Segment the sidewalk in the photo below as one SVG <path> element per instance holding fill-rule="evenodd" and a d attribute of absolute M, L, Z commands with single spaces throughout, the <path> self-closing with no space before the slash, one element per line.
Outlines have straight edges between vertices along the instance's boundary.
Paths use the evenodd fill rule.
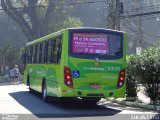
<path fill-rule="evenodd" d="M 13 83 L 14 82 L 9 79 L 5 81 L 4 78 L 4 76 L 0 76 L 0 86 L 7 85 L 12 85 Z M 23 76 L 20 76 L 19 79 L 19 84 L 22 84 L 23 82 Z"/>
<path fill-rule="evenodd" d="M 105 100 L 109 101 L 113 101 L 112 102 L 124 105 L 132 107 L 142 108 L 145 109 L 154 110 L 154 105 L 147 103 L 141 103 L 136 101 L 134 102 L 127 101 L 126 98 L 120 98 L 116 99 L 112 98 L 108 98 Z"/>
<path fill-rule="evenodd" d="M 0 83 L 3 83 L 4 81 L 4 77 L 0 75 Z"/>
<path fill-rule="evenodd" d="M 118 99 L 114 98 L 108 98 L 105 100 L 110 101 L 111 101 L 116 103 L 125 105 L 133 107 L 142 108 L 144 109 L 155 110 L 154 107 L 154 105 L 150 103 L 150 98 L 149 97 L 145 95 L 144 89 L 146 89 L 142 86 L 141 85 L 138 89 L 137 96 L 137 100 L 133 102 L 128 100 L 128 98 L 116 98 Z"/>

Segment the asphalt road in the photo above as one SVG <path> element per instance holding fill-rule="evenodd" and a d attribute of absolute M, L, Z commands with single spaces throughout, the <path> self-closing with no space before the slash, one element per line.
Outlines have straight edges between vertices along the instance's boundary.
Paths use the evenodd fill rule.
<path fill-rule="evenodd" d="M 83 103 L 80 101 L 73 101 L 65 103 L 60 103 L 54 102 L 50 103 L 46 103 L 42 100 L 41 96 L 29 93 L 28 91 L 28 87 L 22 84 L 17 86 L 13 85 L 0 85 L 0 119 L 5 120 L 6 118 L 18 120 L 21 119 L 25 120 L 32 119 L 75 119 L 82 119 L 93 120 L 97 119 L 108 120 L 106 119 L 113 120 L 117 120 L 126 119 L 131 120 L 135 119 L 136 120 L 140 118 L 141 117 L 145 120 L 154 120 L 154 118 L 158 115 L 154 111 L 150 111 L 142 109 L 137 108 L 133 108 L 121 105 L 111 103 L 107 101 L 102 100 L 99 104 L 95 105 L 87 105 Z"/>

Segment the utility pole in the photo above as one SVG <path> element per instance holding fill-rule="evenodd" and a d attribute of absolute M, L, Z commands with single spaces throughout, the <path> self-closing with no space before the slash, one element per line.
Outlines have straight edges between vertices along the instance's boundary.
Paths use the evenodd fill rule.
<path fill-rule="evenodd" d="M 116 20 L 115 30 L 116 28 L 116 30 L 120 30 L 120 16 L 121 10 L 120 5 L 121 7 L 120 2 L 120 0 L 116 0 L 116 18 L 115 16 Z"/>
<path fill-rule="evenodd" d="M 120 30 L 120 22 L 121 14 L 123 10 L 123 4 L 119 1 L 121 0 L 108 0 L 109 7 L 108 8 L 109 13 L 108 16 L 107 20 L 108 22 L 108 26 L 111 30 L 112 29 Z"/>
<path fill-rule="evenodd" d="M 142 34 L 142 25 L 141 16 L 138 16 L 137 19 L 137 27 L 138 25 L 137 29 L 138 27 L 137 34 L 137 43 L 136 48 L 136 52 L 138 55 L 141 50 Z M 141 14 L 142 10 L 141 9 L 142 4 L 141 6 L 141 1 L 140 0 L 136 0 L 137 8 L 140 8 L 138 9 L 140 10 L 137 9 L 137 13 Z"/>
<path fill-rule="evenodd" d="M 116 10 L 115 5 L 116 7 L 115 2 L 115 0 L 107 0 L 108 7 L 106 8 L 108 8 L 108 12 L 107 23 L 108 28 L 113 29 L 115 29 L 115 25 L 116 21 L 114 20 L 116 20 L 116 16 L 114 15 L 116 15 L 115 10 Z"/>
<path fill-rule="evenodd" d="M 142 28 L 141 30 L 142 25 L 141 16 L 138 16 L 137 18 L 138 30 L 137 29 L 138 33 L 137 37 L 138 35 L 137 42 L 137 47 L 141 47 L 142 37 Z M 141 10 L 141 1 L 139 0 L 137 0 L 137 4 L 139 9 L 140 7 L 139 12 L 139 13 L 143 12 Z"/>

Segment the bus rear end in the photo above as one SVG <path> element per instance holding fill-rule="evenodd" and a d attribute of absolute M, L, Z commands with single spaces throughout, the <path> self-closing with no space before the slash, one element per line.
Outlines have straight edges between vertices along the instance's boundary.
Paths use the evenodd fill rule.
<path fill-rule="evenodd" d="M 99 100 L 100 98 L 113 97 L 124 97 L 125 93 L 125 67 L 126 63 L 125 50 L 125 40 L 124 33 L 120 32 L 102 29 L 69 29 L 68 34 L 68 51 L 65 51 L 67 55 L 67 57 L 64 66 L 64 86 L 62 90 L 62 97 L 79 97 L 85 100 Z"/>

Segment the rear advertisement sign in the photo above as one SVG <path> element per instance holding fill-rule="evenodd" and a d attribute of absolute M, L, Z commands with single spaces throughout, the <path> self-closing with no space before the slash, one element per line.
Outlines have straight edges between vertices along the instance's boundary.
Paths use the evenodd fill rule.
<path fill-rule="evenodd" d="M 98 33 L 73 33 L 72 42 L 72 53 L 82 53 L 97 54 L 107 54 L 108 52 L 108 43 L 107 36 L 106 34 Z"/>

